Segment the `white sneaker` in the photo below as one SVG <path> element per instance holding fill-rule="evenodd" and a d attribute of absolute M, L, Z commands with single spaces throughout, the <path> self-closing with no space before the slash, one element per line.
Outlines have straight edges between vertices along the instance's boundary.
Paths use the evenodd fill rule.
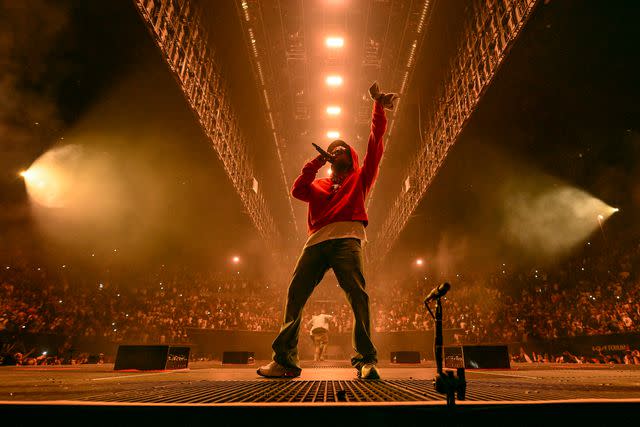
<path fill-rule="evenodd" d="M 300 376 L 302 370 L 298 368 L 293 368 L 285 367 L 281 365 L 274 361 L 273 361 L 268 364 L 259 368 L 257 371 L 258 375 L 271 378 L 291 378 Z"/>
<path fill-rule="evenodd" d="M 362 379 L 373 380 L 375 380 L 380 379 L 380 375 L 375 364 L 368 363 L 363 365 L 358 373 L 358 377 Z"/>

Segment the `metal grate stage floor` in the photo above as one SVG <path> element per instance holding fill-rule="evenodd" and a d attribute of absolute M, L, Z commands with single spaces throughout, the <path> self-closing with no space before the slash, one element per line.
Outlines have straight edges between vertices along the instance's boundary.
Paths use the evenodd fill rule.
<path fill-rule="evenodd" d="M 443 403 L 443 395 L 435 392 L 432 381 L 426 380 L 388 380 L 372 381 L 350 380 L 339 381 L 323 380 L 314 381 L 276 380 L 260 380 L 256 381 L 202 381 L 195 383 L 181 383 L 164 386 L 102 394 L 81 398 L 82 401 L 107 402 L 182 404 L 283 404 L 308 403 Z M 543 386 L 517 382 L 507 384 L 499 381 L 480 381 L 469 381 L 469 389 L 465 402 L 492 402 L 496 403 L 579 400 L 590 399 L 626 399 L 633 396 L 640 401 L 640 391 L 639 387 L 609 386 L 593 387 L 581 385 Z"/>
<path fill-rule="evenodd" d="M 190 369 L 174 371 L 132 372 L 113 371 L 113 365 L 87 365 L 71 367 L 0 367 L 0 411 L 9 410 L 25 415 L 65 413 L 65 416 L 96 415 L 96 411 L 136 411 L 144 408 L 171 412 L 166 420 L 187 409 L 191 415 L 204 411 L 225 411 L 237 418 L 259 416 L 254 412 L 260 410 L 297 412 L 304 416 L 323 409 L 312 418 L 317 421 L 334 412 L 365 410 L 368 417 L 377 414 L 369 423 L 402 419 L 408 426 L 418 413 L 448 410 L 444 396 L 434 391 L 432 380 L 436 370 L 430 365 L 402 365 L 380 364 L 383 380 L 367 381 L 355 379 L 355 370 L 342 361 L 303 364 L 302 377 L 295 379 L 263 379 L 254 372 L 260 363 L 249 365 L 222 365 L 218 362 L 198 362 L 190 364 Z M 456 403 L 458 414 L 472 417 L 498 412 L 530 417 L 566 413 L 587 417 L 592 421 L 605 414 L 622 417 L 640 409 L 640 367 L 631 366 L 557 365 L 536 366 L 519 364 L 508 370 L 467 370 L 467 399 Z"/>

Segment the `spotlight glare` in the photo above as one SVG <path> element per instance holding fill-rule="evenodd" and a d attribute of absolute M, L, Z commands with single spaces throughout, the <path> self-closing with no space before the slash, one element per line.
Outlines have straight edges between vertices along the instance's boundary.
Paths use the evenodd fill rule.
<path fill-rule="evenodd" d="M 19 174 L 27 183 L 34 182 L 38 174 L 37 175 L 36 171 L 30 168 L 30 169 L 22 171 Z"/>
<path fill-rule="evenodd" d="M 338 131 L 328 131 L 327 134 L 326 134 L 329 139 L 338 139 L 340 136 L 340 132 Z"/>
<path fill-rule="evenodd" d="M 338 106 L 328 106 L 326 109 L 327 114 L 335 116 L 335 115 L 339 115 L 341 112 L 341 108 Z"/>
<path fill-rule="evenodd" d="M 343 81 L 342 77 L 338 75 L 330 75 L 328 76 L 327 76 L 325 81 L 328 86 L 338 86 L 342 85 Z"/>
<path fill-rule="evenodd" d="M 326 46 L 330 48 L 342 48 L 344 45 L 344 39 L 341 37 L 327 37 L 325 40 Z"/>

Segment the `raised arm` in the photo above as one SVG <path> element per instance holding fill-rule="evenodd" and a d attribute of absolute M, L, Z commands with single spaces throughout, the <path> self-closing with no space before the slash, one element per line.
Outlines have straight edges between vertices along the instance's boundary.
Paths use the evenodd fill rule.
<path fill-rule="evenodd" d="M 382 156 L 384 148 L 383 140 L 383 136 L 386 130 L 387 121 L 383 105 L 378 101 L 374 102 L 371 130 L 369 137 L 367 149 L 362 167 L 362 177 L 365 196 L 368 193 L 376 178 L 378 173 L 378 169 Z"/>
<path fill-rule="evenodd" d="M 327 161 L 321 156 L 316 157 L 305 164 L 300 175 L 296 179 L 292 187 L 291 193 L 293 197 L 305 202 L 309 202 L 311 189 L 311 184 L 314 180 L 318 171 Z"/>

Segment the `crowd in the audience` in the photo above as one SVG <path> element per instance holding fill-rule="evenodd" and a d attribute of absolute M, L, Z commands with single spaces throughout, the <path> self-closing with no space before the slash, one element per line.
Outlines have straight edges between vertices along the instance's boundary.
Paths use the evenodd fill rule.
<path fill-rule="evenodd" d="M 221 278 L 211 274 L 191 273 L 186 269 L 171 271 L 165 269 L 131 284 L 104 282 L 77 284 L 33 267 L 3 266 L 0 272 L 0 333 L 7 335 L 25 333 L 47 333 L 108 339 L 114 342 L 189 342 L 189 328 L 229 330 L 277 331 L 282 319 L 286 288 L 263 282 Z M 456 341 L 465 343 L 524 342 L 533 340 L 638 331 L 640 323 L 640 276 L 633 268 L 640 260 L 640 249 L 636 247 L 610 256 L 569 261 L 564 268 L 547 272 L 533 268 L 528 274 L 509 274 L 499 268 L 496 274 L 479 277 L 458 276 L 453 282 L 454 288 L 444 299 L 444 328 L 454 330 Z M 385 332 L 433 329 L 433 321 L 423 305 L 424 296 L 436 283 L 416 277 L 401 282 L 368 284 L 373 328 L 375 332 Z M 352 312 L 337 284 L 323 283 L 312 296 L 305 310 L 304 326 L 313 313 L 323 309 L 333 316 L 331 327 L 334 332 L 349 332 L 352 327 Z M 584 356 L 527 354 L 523 351 L 513 360 L 545 362 L 585 362 Z M 640 363 L 640 353 L 630 351 L 622 363 Z"/>
<path fill-rule="evenodd" d="M 202 328 L 232 330 L 276 330 L 279 326 L 281 308 L 276 303 L 275 292 L 266 285 L 237 280 L 220 282 L 195 275 L 191 277 L 175 276 L 165 281 L 150 279 L 146 282 L 129 287 L 118 287 L 105 281 L 91 286 L 75 287 L 45 280 L 35 282 L 29 281 L 1 281 L 0 288 L 2 299 L 2 310 L 0 314 L 0 331 L 62 334 L 70 336 L 106 337 L 115 341 L 136 340 L 143 342 L 182 342 L 187 340 L 187 328 Z"/>

